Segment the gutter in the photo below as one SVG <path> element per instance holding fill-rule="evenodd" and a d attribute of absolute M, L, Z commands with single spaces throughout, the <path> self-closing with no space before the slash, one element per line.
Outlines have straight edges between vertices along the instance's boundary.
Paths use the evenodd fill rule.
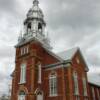
<path fill-rule="evenodd" d="M 47 65 L 44 66 L 43 69 L 51 68 L 61 65 L 71 64 L 72 63 L 71 60 L 64 60 L 64 61 L 51 64 Z"/>

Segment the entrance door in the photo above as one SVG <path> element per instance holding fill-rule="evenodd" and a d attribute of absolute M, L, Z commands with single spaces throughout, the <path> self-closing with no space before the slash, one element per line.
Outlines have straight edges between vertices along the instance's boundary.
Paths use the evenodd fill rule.
<path fill-rule="evenodd" d="M 25 96 L 26 96 L 24 92 L 22 91 L 21 91 L 18 96 L 18 100 L 25 100 Z"/>
<path fill-rule="evenodd" d="M 43 100 L 43 95 L 42 94 L 38 94 L 37 96 L 37 100 Z"/>
<path fill-rule="evenodd" d="M 25 100 L 25 95 L 19 95 L 18 100 Z"/>

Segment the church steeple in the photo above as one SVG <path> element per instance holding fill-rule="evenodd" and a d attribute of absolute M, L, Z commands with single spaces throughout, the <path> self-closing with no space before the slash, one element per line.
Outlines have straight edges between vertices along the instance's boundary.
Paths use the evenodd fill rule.
<path fill-rule="evenodd" d="M 45 31 L 46 23 L 45 22 L 43 13 L 39 6 L 39 1 L 38 0 L 34 0 L 33 3 L 33 4 L 32 8 L 30 8 L 27 14 L 26 18 L 24 22 L 24 31 L 23 36 L 24 40 L 28 40 L 27 41 L 31 39 L 36 39 L 44 45 L 49 49 L 50 47 L 49 41 L 47 37 L 45 35 Z"/>

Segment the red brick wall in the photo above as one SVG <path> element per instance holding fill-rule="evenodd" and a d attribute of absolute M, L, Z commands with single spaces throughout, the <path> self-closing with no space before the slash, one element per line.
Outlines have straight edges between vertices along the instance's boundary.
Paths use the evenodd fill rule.
<path fill-rule="evenodd" d="M 43 75 L 43 87 L 45 100 L 52 100 L 50 99 L 54 100 L 57 99 L 58 100 L 62 100 L 63 96 L 63 92 L 62 87 L 63 87 L 62 82 L 62 71 L 60 67 L 59 69 L 51 70 L 44 70 Z M 57 81 L 58 85 L 57 83 L 58 88 L 57 92 L 58 90 L 58 96 L 56 97 L 50 97 L 49 92 L 49 76 L 53 70 L 54 71 L 55 71 L 57 75 Z"/>
<path fill-rule="evenodd" d="M 94 100 L 94 99 L 95 96 L 95 100 L 100 100 L 100 86 L 95 85 L 91 83 L 88 83 L 89 91 L 89 96 L 90 100 Z M 94 88 L 94 98 L 93 96 L 92 88 L 93 90 Z M 98 94 L 98 92 L 99 92 L 99 93 Z"/>
<path fill-rule="evenodd" d="M 32 43 L 27 44 L 24 46 L 23 47 L 28 46 L 29 46 L 29 53 L 25 55 L 21 56 L 21 51 L 20 51 L 22 47 L 18 47 L 17 49 L 16 47 L 16 60 L 15 69 L 12 85 L 13 83 L 12 91 L 13 89 L 12 94 L 12 100 L 17 100 L 18 94 L 21 89 L 23 89 L 26 93 L 27 96 L 26 97 L 27 100 L 36 100 L 34 99 L 35 97 L 33 94 L 36 88 L 38 88 L 37 79 L 37 63 L 40 61 L 41 62 L 43 67 L 44 67 L 44 65 L 50 64 L 58 62 L 58 60 L 49 54 L 44 49 L 40 44 L 35 42 L 30 42 Z M 24 61 L 27 65 L 26 78 L 26 83 L 21 85 L 20 83 L 19 85 L 20 79 L 20 66 Z"/>
<path fill-rule="evenodd" d="M 69 95 L 70 97 L 69 92 L 69 88 L 68 73 L 68 68 L 59 68 L 57 69 L 52 70 L 52 69 L 45 70 L 43 76 L 44 74 L 43 78 L 44 77 L 43 81 L 44 79 L 43 83 L 43 87 L 45 100 L 69 100 Z M 57 83 L 58 89 L 57 87 L 58 95 L 59 96 L 51 97 L 49 95 L 49 76 L 52 71 L 55 71 L 57 74 L 57 81 L 58 85 Z"/>
<path fill-rule="evenodd" d="M 73 73 L 75 70 L 78 76 L 78 80 L 79 90 L 79 96 L 80 100 L 85 100 L 83 99 L 88 98 L 90 97 L 86 97 L 84 96 L 83 89 L 83 80 L 82 80 L 84 76 L 86 79 L 88 83 L 87 77 L 87 72 L 85 70 L 86 65 L 85 64 L 81 55 L 79 51 L 78 50 L 74 56 L 73 55 L 72 64 L 71 74 L 72 80 L 72 91 L 73 97 L 74 99 L 72 100 L 75 100 L 76 96 L 74 94 L 74 82 L 73 77 Z M 87 88 L 88 96 L 89 96 L 88 84 L 87 82 Z M 77 59 L 81 60 L 80 61 L 78 64 Z M 70 81 L 70 83 L 71 83 L 71 82 Z"/>
<path fill-rule="evenodd" d="M 75 54 L 70 65 L 63 68 L 51 69 L 44 69 L 44 66 L 50 64 L 56 63 L 60 61 L 58 60 L 44 49 L 38 42 L 32 42 L 22 46 L 28 46 L 29 48 L 29 53 L 25 55 L 21 56 L 20 53 L 21 55 L 20 51 L 21 47 L 16 48 L 16 63 L 15 70 L 13 75 L 12 88 L 12 96 L 11 100 L 17 100 L 18 94 L 20 90 L 24 90 L 27 96 L 26 95 L 26 100 L 36 100 L 36 96 L 34 95 L 33 95 L 35 90 L 39 87 L 43 90 L 44 96 L 44 100 L 77 100 L 75 99 L 74 90 L 73 73 L 75 71 L 77 72 L 78 76 L 79 90 L 79 94 L 80 100 L 84 100 L 85 98 L 83 94 L 83 85 L 82 78 L 85 77 L 87 81 L 87 78 L 87 72 L 85 70 L 86 65 L 85 64 L 83 59 L 79 51 Z M 49 94 L 49 76 L 53 69 L 57 74 L 57 80 L 58 92 L 58 96 L 54 97 L 50 97 Z M 21 62 L 26 62 L 27 64 L 26 79 L 26 83 L 21 85 L 19 84 L 20 80 L 20 65 L 23 63 Z M 43 68 L 42 71 L 42 83 L 41 85 L 37 83 L 37 79 L 38 77 L 37 72 L 38 74 L 37 66 L 38 62 L 41 62 Z M 91 86 L 94 86 L 90 84 L 88 86 L 88 80 L 87 82 L 88 97 L 88 100 L 92 100 Z M 96 98 L 95 100 L 100 100 L 97 97 L 97 93 L 95 92 L 96 96 Z M 77 62 L 77 57 L 80 61 L 80 63 Z M 100 93 L 100 86 L 99 88 L 99 95 Z M 96 91 L 97 86 L 96 88 L 95 86 L 95 90 Z"/>

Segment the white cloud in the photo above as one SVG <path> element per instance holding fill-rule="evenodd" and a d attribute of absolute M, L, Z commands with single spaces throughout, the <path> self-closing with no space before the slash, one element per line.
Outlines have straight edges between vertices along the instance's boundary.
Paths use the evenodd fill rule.
<path fill-rule="evenodd" d="M 40 7 L 43 9 L 48 28 L 49 34 L 51 41 L 52 46 L 53 44 L 54 50 L 56 52 L 65 50 L 70 48 L 71 47 L 76 46 L 80 46 L 84 55 L 88 62 L 90 69 L 91 76 L 95 75 L 94 76 L 93 78 L 94 80 L 96 76 L 97 78 L 100 72 L 100 68 L 99 70 L 100 64 L 100 51 L 99 53 L 100 48 L 99 43 L 100 45 L 100 12 L 100 1 L 98 0 L 50 0 L 40 0 Z M 2 77 L 0 77 L 0 80 L 4 79 L 5 80 L 1 82 L 0 87 L 4 87 L 9 78 L 8 78 L 14 68 L 15 49 L 13 48 L 14 46 L 17 42 L 18 35 L 22 26 L 22 24 L 25 18 L 26 18 L 26 14 L 28 10 L 32 5 L 32 0 L 1 0 L 0 3 L 0 51 L 0 67 L 1 65 L 0 73 Z M 5 92 L 7 87 L 6 86 L 4 90 Z M 90 67 L 93 66 L 94 68 Z M 98 73 L 98 74 L 96 74 L 94 73 Z"/>

